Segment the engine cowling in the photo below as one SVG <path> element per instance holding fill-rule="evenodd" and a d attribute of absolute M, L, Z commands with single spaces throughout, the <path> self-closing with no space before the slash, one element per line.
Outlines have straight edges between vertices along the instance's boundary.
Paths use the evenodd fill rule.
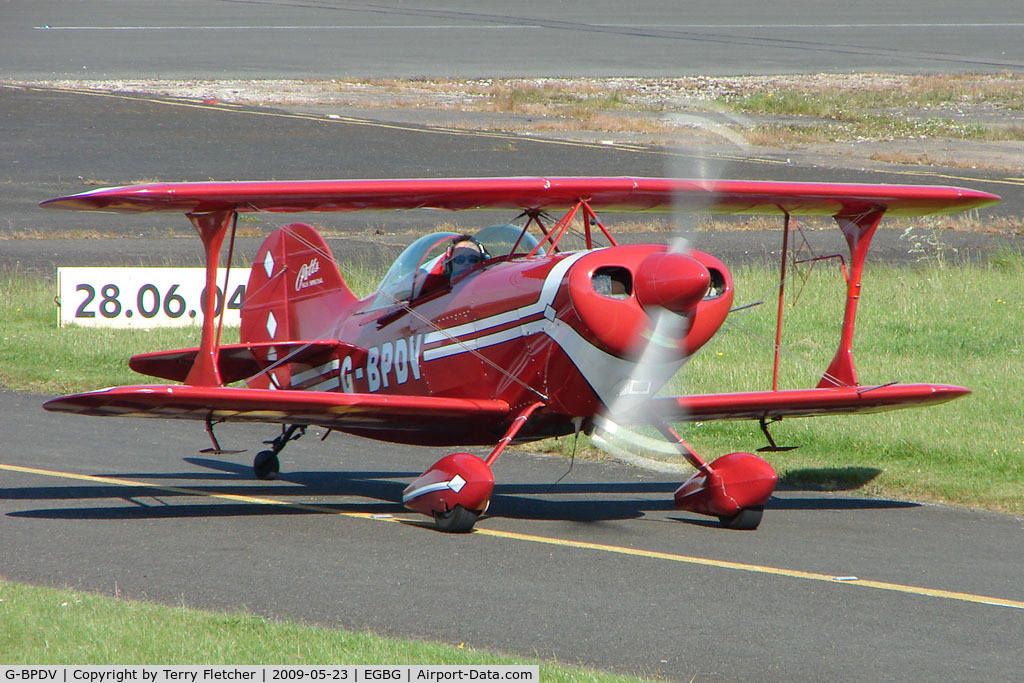
<path fill-rule="evenodd" d="M 595 251 L 579 259 L 572 267 L 567 276 L 570 299 L 577 316 L 580 333 L 597 347 L 620 358 L 633 359 L 650 343 L 656 320 L 666 311 L 681 317 L 676 336 L 658 341 L 674 350 L 677 359 L 692 354 L 711 338 L 725 320 L 731 306 L 733 291 L 731 275 L 726 267 L 716 258 L 701 251 L 669 252 L 664 245 L 627 245 Z"/>

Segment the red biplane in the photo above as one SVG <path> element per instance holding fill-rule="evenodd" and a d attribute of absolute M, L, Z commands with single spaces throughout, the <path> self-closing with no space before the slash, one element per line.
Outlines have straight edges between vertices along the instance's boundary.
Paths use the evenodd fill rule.
<path fill-rule="evenodd" d="M 199 348 L 134 355 L 129 366 L 141 373 L 181 384 L 116 387 L 53 399 L 44 405 L 49 410 L 94 415 L 189 419 L 205 422 L 216 447 L 213 426 L 224 421 L 279 423 L 282 433 L 253 461 L 256 477 L 272 480 L 279 472 L 278 453 L 310 424 L 389 442 L 441 446 L 487 445 L 493 448 L 485 458 L 459 452 L 440 459 L 403 491 L 404 505 L 434 518 L 441 531 L 468 532 L 488 506 L 494 483 L 491 466 L 508 444 L 635 423 L 655 426 L 698 471 L 674 493 L 677 507 L 719 518 L 726 527 L 756 529 L 777 478 L 768 462 L 750 453 L 729 453 L 709 463 L 689 447 L 671 423 L 745 418 L 767 423 L 789 417 L 878 411 L 944 402 L 968 393 L 963 387 L 934 384 L 859 385 L 853 359 L 852 340 L 865 256 L 882 215 L 906 216 L 965 211 L 998 202 L 996 195 L 952 187 L 688 180 L 622 177 L 516 178 L 169 183 L 107 188 L 43 202 L 46 208 L 124 212 L 178 211 L 187 214 L 203 241 L 207 267 L 206 311 L 216 310 L 216 276 L 226 238 L 233 244 L 238 213 L 413 209 L 505 209 L 519 212 L 526 225 L 494 225 L 471 235 L 433 233 L 416 240 L 395 260 L 376 293 L 360 301 L 348 289 L 324 240 L 311 226 L 297 223 L 278 228 L 263 243 L 254 258 L 241 317 L 240 344 L 223 344 L 215 315 L 205 315 Z M 770 391 L 661 397 L 654 394 L 724 323 L 733 303 L 733 282 L 728 268 L 712 255 L 692 249 L 674 250 L 663 244 L 618 245 L 596 211 L 666 211 L 678 208 L 709 213 L 782 215 L 784 271 L 791 216 L 832 215 L 851 247 L 846 302 L 838 348 L 816 388 L 778 390 L 777 374 Z M 567 251 L 562 240 L 573 221 L 583 226 L 583 249 Z M 667 333 L 655 325 L 665 315 L 675 322 Z M 640 360 L 652 342 L 659 348 L 652 361 Z M 637 375 L 640 362 L 653 362 L 656 369 Z M 601 419 L 625 398 L 627 403 L 606 422 Z M 565 211 L 558 221 L 547 218 L 549 211 Z"/>

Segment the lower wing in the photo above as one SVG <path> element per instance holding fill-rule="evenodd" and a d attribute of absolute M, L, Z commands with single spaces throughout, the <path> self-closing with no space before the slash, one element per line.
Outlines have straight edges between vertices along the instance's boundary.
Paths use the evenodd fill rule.
<path fill-rule="evenodd" d="M 56 398 L 45 403 L 44 408 L 51 411 L 97 416 L 120 416 L 166 418 L 206 421 L 239 421 L 315 425 L 358 433 L 379 433 L 389 441 L 406 441 L 399 434 L 411 432 L 442 435 L 458 427 L 465 428 L 467 433 L 493 428 L 509 416 L 509 405 L 506 401 L 413 396 L 216 387 L 181 385 L 118 386 L 116 387 Z M 383 436 L 385 432 L 396 433 L 391 439 Z"/>
<path fill-rule="evenodd" d="M 877 386 L 849 386 L 795 390 L 697 395 L 655 398 L 637 415 L 638 421 L 704 421 L 728 419 L 777 419 L 781 418 L 875 412 L 942 403 L 969 394 L 969 390 L 959 386 L 928 384 L 892 384 Z"/>

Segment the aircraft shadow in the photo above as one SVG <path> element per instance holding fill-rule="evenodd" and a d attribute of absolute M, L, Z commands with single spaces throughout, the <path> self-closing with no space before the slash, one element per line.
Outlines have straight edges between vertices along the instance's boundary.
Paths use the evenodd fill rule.
<path fill-rule="evenodd" d="M 337 513 L 396 514 L 408 513 L 399 501 L 406 484 L 420 474 L 416 471 L 292 471 L 280 474 L 277 484 L 253 481 L 250 467 L 229 461 L 191 457 L 184 460 L 207 471 L 108 474 L 104 476 L 139 481 L 167 481 L 172 483 L 143 486 L 104 484 L 0 489 L 0 500 L 73 501 L 122 500 L 131 505 L 73 507 L 15 511 L 7 513 L 12 517 L 79 520 L 123 520 Z M 671 494 L 679 484 L 671 482 L 562 482 L 496 484 L 489 513 L 495 516 L 520 519 L 595 522 L 636 518 L 648 513 L 675 510 Z M 915 503 L 864 498 L 832 497 L 773 497 L 765 507 L 772 509 L 811 510 L 846 510 L 915 507 Z M 219 498 L 230 496 L 253 497 L 270 500 L 294 500 L 297 505 L 272 505 Z M 671 517 L 689 523 L 718 525 L 716 520 Z M 209 502 L 187 503 L 181 499 L 209 496 Z M 323 497 L 329 500 L 305 501 L 306 496 Z M 364 499 L 330 502 L 344 497 Z M 799 490 L 799 486 L 787 485 L 784 490 Z M 181 484 L 188 481 L 202 482 L 197 485 Z"/>
<path fill-rule="evenodd" d="M 859 489 L 866 485 L 883 473 L 881 469 L 870 467 L 848 466 L 844 467 L 816 468 L 803 468 L 788 471 L 780 481 L 777 488 L 781 490 L 806 490 L 847 491 Z"/>

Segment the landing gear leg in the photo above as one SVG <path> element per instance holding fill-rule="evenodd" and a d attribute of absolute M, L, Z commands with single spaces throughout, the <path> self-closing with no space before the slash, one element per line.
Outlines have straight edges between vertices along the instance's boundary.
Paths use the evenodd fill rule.
<path fill-rule="evenodd" d="M 280 472 L 280 463 L 278 455 L 290 441 L 296 440 L 305 434 L 307 425 L 283 425 L 281 434 L 273 440 L 264 441 L 265 444 L 271 445 L 271 449 L 260 451 L 254 459 L 253 466 L 255 476 L 262 480 L 275 480 Z"/>

